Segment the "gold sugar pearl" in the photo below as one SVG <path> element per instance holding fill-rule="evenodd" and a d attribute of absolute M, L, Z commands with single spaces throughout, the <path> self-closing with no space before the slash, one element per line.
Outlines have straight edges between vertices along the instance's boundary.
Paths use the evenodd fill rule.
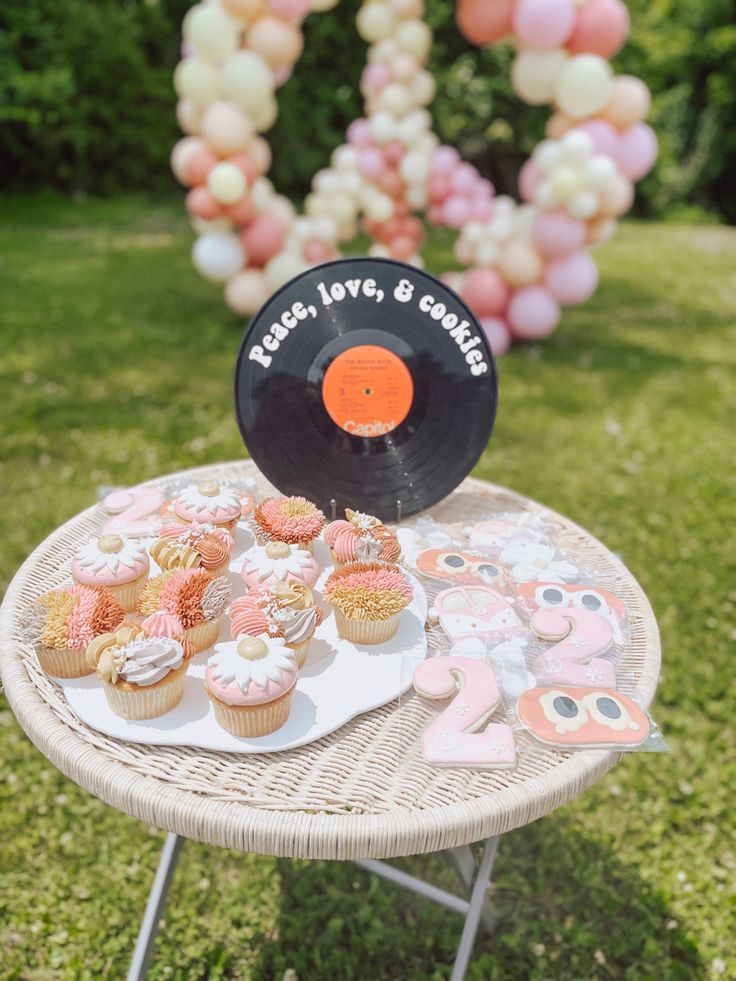
<path fill-rule="evenodd" d="M 109 534 L 99 537 L 97 544 L 98 549 L 105 554 L 111 554 L 119 552 L 123 548 L 124 543 L 121 537 L 116 534 Z"/>
<path fill-rule="evenodd" d="M 290 554 L 291 550 L 289 545 L 287 543 L 278 541 L 268 543 L 266 547 L 265 552 L 269 559 L 276 559 L 287 558 Z"/>
<path fill-rule="evenodd" d="M 237 643 L 237 653 L 242 657 L 248 660 L 257 660 L 265 656 L 268 652 L 268 646 L 260 637 L 248 637 L 241 640 Z"/>
<path fill-rule="evenodd" d="M 207 497 L 213 497 L 218 495 L 220 489 L 218 483 L 211 481 L 207 481 L 198 485 L 197 489 L 200 495 Z"/>

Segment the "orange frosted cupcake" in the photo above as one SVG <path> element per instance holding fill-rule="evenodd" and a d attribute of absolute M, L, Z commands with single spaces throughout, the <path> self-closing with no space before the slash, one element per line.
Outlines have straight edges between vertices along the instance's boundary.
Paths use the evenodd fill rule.
<path fill-rule="evenodd" d="M 315 504 L 300 496 L 266 498 L 254 511 L 253 517 L 261 542 L 278 541 L 297 546 L 303 549 L 311 550 L 313 542 L 320 534 L 325 524 L 325 515 Z"/>
<path fill-rule="evenodd" d="M 401 614 L 413 597 L 412 589 L 404 574 L 396 567 L 378 563 L 351 563 L 332 573 L 326 582 L 323 594 L 326 600 L 333 606 L 338 632 L 344 639 L 361 644 L 380 644 L 392 638 L 398 629 Z"/>
<path fill-rule="evenodd" d="M 92 670 L 85 659 L 86 648 L 95 637 L 114 629 L 124 620 L 125 614 L 121 605 L 105 587 L 97 588 L 75 585 L 41 595 L 26 612 L 24 623 L 24 638 L 34 646 L 41 667 L 49 675 L 64 678 L 75 678 L 90 674 Z"/>
<path fill-rule="evenodd" d="M 159 538 L 151 547 L 150 555 L 163 571 L 178 569 L 202 568 L 217 575 L 227 573 L 234 546 L 234 540 L 228 531 L 213 524 L 194 522 L 190 524 L 172 522 L 166 524 L 160 529 Z"/>
<path fill-rule="evenodd" d="M 256 636 L 265 633 L 271 636 L 283 637 L 287 645 L 295 655 L 297 667 L 302 667 L 306 660 L 309 644 L 323 618 L 322 609 L 314 604 L 312 592 L 306 584 L 295 582 L 285 582 L 252 589 L 244 596 L 233 601 L 229 612 L 232 636 L 237 637 L 241 635 Z"/>
<path fill-rule="evenodd" d="M 175 618 L 183 629 L 186 640 L 196 652 L 201 652 L 212 646 L 217 639 L 219 631 L 218 618 L 228 605 L 231 597 L 231 584 L 225 576 L 216 577 L 205 569 L 167 571 L 148 580 L 141 593 L 138 606 L 139 614 L 148 618 L 154 613 L 163 612 Z"/>
<path fill-rule="evenodd" d="M 355 562 L 368 563 L 375 562 L 398 563 L 401 557 L 401 548 L 396 535 L 385 526 L 377 517 L 346 508 L 346 520 L 332 521 L 325 529 L 324 538 L 330 549 L 335 568 L 339 569 L 345 564 Z"/>

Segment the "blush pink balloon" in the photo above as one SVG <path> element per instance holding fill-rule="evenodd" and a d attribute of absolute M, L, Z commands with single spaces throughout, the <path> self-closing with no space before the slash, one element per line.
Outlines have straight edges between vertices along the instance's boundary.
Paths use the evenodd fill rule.
<path fill-rule="evenodd" d="M 548 289 L 542 286 L 529 286 L 516 291 L 509 302 L 506 314 L 511 330 L 515 337 L 527 340 L 541 339 L 550 334 L 559 322 L 561 311 L 558 303 Z"/>
<path fill-rule="evenodd" d="M 363 117 L 355 120 L 348 126 L 346 135 L 349 143 L 357 147 L 362 147 L 369 146 L 373 143 L 369 121 Z"/>
<path fill-rule="evenodd" d="M 509 287 L 503 278 L 495 269 L 478 267 L 469 270 L 465 277 L 462 290 L 462 296 L 478 317 L 491 317 L 501 312 L 506 305 L 509 295 Z"/>
<path fill-rule="evenodd" d="M 207 148 L 203 147 L 196 150 L 190 154 L 187 160 L 185 170 L 188 183 L 192 185 L 204 184 L 210 171 L 219 160 L 212 151 Z"/>
<path fill-rule="evenodd" d="M 470 205 L 466 198 L 457 195 L 453 195 L 444 202 L 443 209 L 444 221 L 451 228 L 459 229 L 467 222 L 470 215 Z"/>
<path fill-rule="evenodd" d="M 367 87 L 379 90 L 383 89 L 391 80 L 391 72 L 389 67 L 385 63 L 379 62 L 371 62 L 364 68 L 361 79 L 362 83 Z"/>
<path fill-rule="evenodd" d="M 332 253 L 328 246 L 324 243 L 317 240 L 313 240 L 306 245 L 304 252 L 304 257 L 308 263 L 317 264 L 328 261 L 331 257 Z"/>
<path fill-rule="evenodd" d="M 429 178 L 428 187 L 428 191 L 429 199 L 434 202 L 439 202 L 443 201 L 450 196 L 451 190 L 450 175 L 445 173 L 432 173 Z"/>
<path fill-rule="evenodd" d="M 486 317 L 480 319 L 480 324 L 492 350 L 494 357 L 501 357 L 509 348 L 512 341 L 512 335 L 506 322 L 499 318 L 495 317 Z"/>
<path fill-rule="evenodd" d="M 460 156 L 458 152 L 455 148 L 449 146 L 443 145 L 436 150 L 431 160 L 430 167 L 431 174 L 448 174 L 452 172 L 460 161 Z"/>
<path fill-rule="evenodd" d="M 245 154 L 236 154 L 227 159 L 241 170 L 250 185 L 259 175 L 259 171 L 255 163 L 252 158 Z"/>
<path fill-rule="evenodd" d="M 461 0 L 456 12 L 456 18 L 458 26 L 461 32 L 470 43 L 479 46 L 491 45 L 512 32 L 512 12 L 514 0 Z"/>
<path fill-rule="evenodd" d="M 235 204 L 226 207 L 225 212 L 228 217 L 232 221 L 239 226 L 244 226 L 253 219 L 256 213 L 252 199 L 247 194 Z"/>
<path fill-rule="evenodd" d="M 471 202 L 471 213 L 470 218 L 475 221 L 482 222 L 486 222 L 492 220 L 494 209 L 492 198 L 482 197 L 474 197 Z"/>
<path fill-rule="evenodd" d="M 250 222 L 241 235 L 241 239 L 247 255 L 249 264 L 259 267 L 263 266 L 275 255 L 281 250 L 284 240 L 284 228 L 276 218 L 267 214 L 262 214 L 257 216 Z"/>
<path fill-rule="evenodd" d="M 643 123 L 637 123 L 625 129 L 620 135 L 617 151 L 614 159 L 623 175 L 633 181 L 639 180 L 651 170 L 656 160 L 658 150 L 657 139 L 651 127 Z"/>
<path fill-rule="evenodd" d="M 275 85 L 279 87 L 286 83 L 293 73 L 293 67 L 289 65 L 280 65 L 272 69 Z"/>
<path fill-rule="evenodd" d="M 598 271 L 595 263 L 589 254 L 584 251 L 579 251 L 550 263 L 547 269 L 545 277 L 545 284 L 553 296 L 559 303 L 568 305 L 582 303 L 588 300 L 593 294 L 598 284 Z"/>
<path fill-rule="evenodd" d="M 444 224 L 444 210 L 442 205 L 432 204 L 427 211 L 427 219 L 429 223 L 435 226 L 440 226 Z"/>
<path fill-rule="evenodd" d="M 529 158 L 522 166 L 519 173 L 519 190 L 522 198 L 528 202 L 533 202 L 540 187 L 544 180 L 544 176 L 533 161 Z"/>
<path fill-rule="evenodd" d="M 376 178 L 382 173 L 386 166 L 383 155 L 380 150 L 374 147 L 366 147 L 359 150 L 358 155 L 358 169 L 362 175 L 370 179 Z"/>
<path fill-rule="evenodd" d="M 566 211 L 560 210 L 553 211 L 540 211 L 535 217 L 532 230 L 532 240 L 534 244 L 543 255 L 547 257 L 557 258 L 576 251 L 582 247 L 586 240 L 587 229 L 585 223 L 571 217 Z"/>
<path fill-rule="evenodd" d="M 384 146 L 383 151 L 384 158 L 389 166 L 396 166 L 404 156 L 405 150 L 404 146 L 399 141 L 392 141 Z"/>
<path fill-rule="evenodd" d="M 609 58 L 616 54 L 622 46 L 628 33 L 629 25 L 629 17 L 625 5 L 619 0 L 588 0 L 578 11 L 575 27 L 566 45 L 572 54 L 593 53 L 605 58 Z"/>
<path fill-rule="evenodd" d="M 522 43 L 536 49 L 549 49 L 558 47 L 564 44 L 572 32 L 576 22 L 576 8 L 574 0 L 518 0 L 512 14 L 512 28 Z"/>
<path fill-rule="evenodd" d="M 479 178 L 477 170 L 470 163 L 462 162 L 455 167 L 450 176 L 450 184 L 453 192 L 463 195 L 474 190 Z"/>
<path fill-rule="evenodd" d="M 310 10 L 311 5 L 310 0 L 268 0 L 268 6 L 271 12 L 277 16 L 284 18 L 300 18 L 305 17 Z"/>
<path fill-rule="evenodd" d="M 222 213 L 222 209 L 220 205 L 205 186 L 200 185 L 191 189 L 186 196 L 185 205 L 189 213 L 194 216 L 207 220 L 211 220 L 219 217 Z"/>
<path fill-rule="evenodd" d="M 593 143 L 593 148 L 596 154 L 602 154 L 614 158 L 619 142 L 619 134 L 615 127 L 607 121 L 599 119 L 592 119 L 574 128 L 583 130 L 591 139 Z"/>

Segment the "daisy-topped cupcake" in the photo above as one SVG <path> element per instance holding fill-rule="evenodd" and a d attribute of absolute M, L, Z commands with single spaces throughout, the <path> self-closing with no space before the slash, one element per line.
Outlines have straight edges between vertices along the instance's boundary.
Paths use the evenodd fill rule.
<path fill-rule="evenodd" d="M 234 540 L 228 531 L 213 524 L 195 521 L 190 524 L 167 523 L 160 529 L 158 541 L 151 546 L 151 556 L 163 571 L 174 569 L 203 568 L 216 574 L 223 574 L 227 572 L 234 545 Z"/>
<path fill-rule="evenodd" d="M 139 597 L 138 611 L 150 629 L 155 629 L 150 622 L 152 615 L 163 612 L 176 619 L 183 629 L 185 638 L 196 653 L 206 650 L 216 641 L 219 632 L 218 619 L 229 604 L 232 590 L 229 580 L 225 577 L 217 577 L 203 569 L 167 571 L 148 580 Z"/>
<path fill-rule="evenodd" d="M 272 637 L 265 633 L 259 636 L 241 636 L 233 641 L 216 645 L 214 654 L 208 660 L 205 678 L 206 690 L 213 704 L 216 719 L 219 725 L 233 735 L 252 738 L 266 735 L 279 729 L 287 720 L 297 673 L 294 654 L 287 648 L 283 637 Z"/>
<path fill-rule="evenodd" d="M 310 552 L 300 548 L 296 545 L 280 541 L 272 541 L 265 545 L 256 545 L 244 553 L 241 575 L 248 587 L 269 586 L 279 582 L 298 581 L 310 586 L 314 585 L 319 575 L 319 567 Z"/>
<path fill-rule="evenodd" d="M 147 576 L 150 565 L 149 558 L 143 546 L 138 543 L 117 534 L 105 534 L 90 540 L 78 550 L 72 562 L 71 570 L 73 579 L 81 585 L 96 587 L 101 586 L 107 587 L 120 603 L 127 613 L 135 610 L 139 592 Z"/>
<path fill-rule="evenodd" d="M 334 608 L 336 623 L 339 635 L 350 641 L 361 644 L 378 644 L 389 640 L 397 632 L 401 614 L 412 599 L 413 591 L 406 577 L 397 567 L 376 563 L 351 563 L 332 573 L 325 584 L 324 597 Z"/>
<path fill-rule="evenodd" d="M 55 677 L 68 678 L 82 677 L 92 672 L 85 658 L 86 647 L 95 637 L 115 629 L 121 624 L 125 615 L 121 605 L 108 589 L 76 585 L 41 595 L 26 612 L 24 618 L 24 637 L 35 649 L 40 665 L 45 672 Z"/>
<path fill-rule="evenodd" d="M 347 563 L 356 562 L 368 563 L 375 562 L 397 563 L 401 557 L 401 547 L 395 534 L 382 524 L 378 518 L 364 513 L 346 509 L 346 520 L 332 521 L 325 530 L 324 539 L 330 548 L 333 561 L 336 569 Z"/>
<path fill-rule="evenodd" d="M 273 498 L 267 498 L 254 510 L 253 519 L 257 528 L 257 533 L 262 542 L 279 541 L 298 546 L 303 549 L 311 550 L 313 541 L 320 535 L 325 523 L 325 515 L 315 504 L 300 496 L 284 496 Z"/>
<path fill-rule="evenodd" d="M 234 600 L 230 608 L 231 632 L 234 637 L 241 635 L 257 636 L 263 633 L 284 638 L 286 644 L 294 653 L 298 667 L 304 666 L 310 641 L 323 618 L 322 609 L 314 604 L 312 593 L 307 585 L 297 582 L 275 584 L 270 587 L 252 589 L 244 596 Z"/>
<path fill-rule="evenodd" d="M 233 530 L 240 519 L 242 511 L 242 503 L 237 494 L 231 489 L 214 481 L 204 481 L 196 485 L 192 484 L 183 489 L 174 500 L 172 507 L 177 518 L 186 523 L 207 523 Z"/>

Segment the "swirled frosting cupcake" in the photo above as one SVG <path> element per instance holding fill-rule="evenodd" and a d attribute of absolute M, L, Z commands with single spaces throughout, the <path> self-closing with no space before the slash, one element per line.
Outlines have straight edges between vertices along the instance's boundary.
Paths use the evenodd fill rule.
<path fill-rule="evenodd" d="M 295 658 L 282 637 L 272 637 L 265 633 L 255 637 L 243 635 L 232 641 L 215 645 L 215 654 L 208 659 L 205 678 L 206 691 L 212 702 L 218 724 L 233 735 L 251 738 L 266 735 L 279 729 L 287 720 L 297 673 Z"/>
<path fill-rule="evenodd" d="M 74 678 L 90 674 L 91 670 L 85 658 L 85 649 L 94 638 L 118 627 L 126 615 L 120 603 L 105 587 L 94 588 L 77 585 L 43 594 L 25 612 L 23 619 L 23 635 L 25 640 L 34 646 L 40 665 L 45 672 L 55 677 Z"/>
<path fill-rule="evenodd" d="M 198 522 L 211 524 L 229 529 L 234 529 L 242 514 L 242 502 L 235 491 L 214 481 L 204 481 L 198 484 L 192 484 L 183 489 L 173 501 L 172 508 L 177 518 L 186 523 Z"/>
<path fill-rule="evenodd" d="M 256 545 L 244 553 L 241 575 L 248 587 L 267 586 L 280 582 L 298 581 L 312 587 L 319 576 L 319 567 L 312 554 L 296 545 L 274 540 L 265 545 Z"/>
<path fill-rule="evenodd" d="M 219 632 L 218 619 L 229 604 L 232 590 L 229 580 L 222 576 L 218 577 L 204 569 L 168 571 L 150 579 L 145 584 L 139 599 L 138 612 L 148 620 L 153 614 L 163 612 L 176 619 L 183 629 L 185 637 L 195 653 L 206 650 L 216 641 Z"/>
<path fill-rule="evenodd" d="M 376 644 L 385 642 L 395 635 L 399 625 L 400 615 L 412 598 L 412 589 L 404 574 L 397 567 L 376 563 L 365 564 L 351 563 L 332 573 L 326 582 L 323 594 L 325 599 L 333 606 L 338 632 L 345 639 L 362 644 Z"/>
<path fill-rule="evenodd" d="M 73 579 L 81 585 L 96 587 L 101 586 L 107 587 L 128 613 L 135 610 L 139 592 L 148 574 L 150 562 L 144 547 L 139 543 L 116 534 L 105 534 L 91 539 L 80 547 L 72 561 L 71 570 Z"/>
<path fill-rule="evenodd" d="M 269 587 L 252 589 L 244 596 L 233 601 L 229 611 L 232 637 L 243 635 L 256 636 L 265 633 L 271 636 L 283 637 L 287 645 L 294 653 L 298 668 L 305 663 L 310 642 L 323 617 L 322 609 L 315 605 L 311 590 L 304 583 L 293 582 L 289 583 L 277 583 Z"/>
<path fill-rule="evenodd" d="M 92 641 L 87 648 L 86 657 L 89 667 L 96 672 L 102 683 L 109 707 L 119 717 L 131 720 L 143 720 L 158 717 L 173 709 L 183 697 L 186 667 L 182 645 L 174 639 L 165 637 L 148 637 L 136 626 L 127 626 L 101 636 Z"/>
<path fill-rule="evenodd" d="M 401 547 L 395 534 L 382 524 L 378 518 L 364 513 L 346 509 L 346 520 L 332 521 L 325 530 L 324 539 L 330 548 L 333 561 L 336 569 L 347 563 L 356 562 L 367 563 L 376 562 L 397 563 L 401 557 Z"/>
<path fill-rule="evenodd" d="M 234 545 L 234 540 L 228 531 L 213 524 L 194 521 L 190 524 L 174 523 L 167 523 L 160 529 L 159 538 L 151 547 L 151 556 L 163 571 L 177 569 L 203 568 L 216 574 L 223 574 L 227 572 Z"/>
<path fill-rule="evenodd" d="M 315 504 L 300 496 L 283 496 L 274 498 L 267 498 L 254 510 L 253 519 L 257 528 L 257 533 L 262 542 L 279 541 L 298 546 L 310 551 L 314 540 L 320 535 L 325 523 L 325 515 Z"/>

